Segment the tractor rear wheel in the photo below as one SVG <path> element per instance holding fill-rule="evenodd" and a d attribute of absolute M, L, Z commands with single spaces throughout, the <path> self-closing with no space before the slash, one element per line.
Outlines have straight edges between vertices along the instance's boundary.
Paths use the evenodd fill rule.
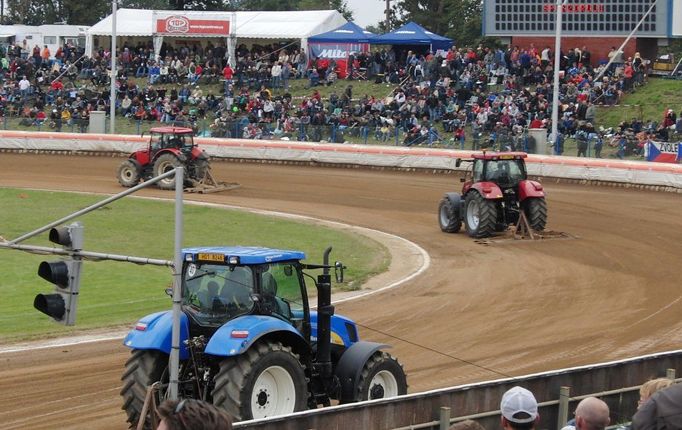
<path fill-rule="evenodd" d="M 120 393 L 124 400 L 122 408 L 126 411 L 131 429 L 137 426 L 144 403 L 148 386 L 160 380 L 168 364 L 168 355 L 156 350 L 133 350 L 132 355 L 126 363 L 126 367 L 122 377 L 123 387 Z M 144 429 L 152 429 L 151 418 L 148 416 L 144 418 L 145 422 Z"/>
<path fill-rule="evenodd" d="M 263 341 L 253 346 L 246 352 L 239 356 L 227 358 L 221 362 L 219 371 L 215 378 L 215 385 L 212 393 L 214 405 L 224 409 L 238 421 L 282 415 L 306 409 L 308 400 L 307 383 L 304 368 L 298 357 L 289 346 L 285 346 L 279 342 Z"/>
<path fill-rule="evenodd" d="M 452 233 L 457 233 L 461 228 L 462 222 L 460 216 L 459 211 L 454 209 L 451 203 L 447 198 L 443 198 L 440 202 L 439 207 L 439 222 L 440 228 L 443 232 Z"/>
<path fill-rule="evenodd" d="M 128 159 L 121 164 L 118 170 L 117 174 L 118 178 L 118 182 L 124 187 L 130 188 L 138 184 L 139 180 L 140 181 L 142 170 L 139 164 L 135 161 L 131 159 Z"/>
<path fill-rule="evenodd" d="M 405 374 L 401 364 L 389 354 L 382 351 L 378 351 L 366 362 L 361 373 L 357 393 L 356 391 L 355 401 L 360 401 L 394 397 L 400 395 L 407 394 L 407 383 Z"/>
<path fill-rule="evenodd" d="M 468 193 L 465 199 L 465 224 L 467 232 L 470 237 L 477 238 L 489 237 L 495 232 L 497 221 L 497 207 L 495 201 L 486 199 L 477 192 L 473 191 Z"/>
<path fill-rule="evenodd" d="M 538 197 L 534 198 L 528 198 L 524 203 L 526 217 L 531 228 L 536 231 L 541 231 L 545 228 L 547 220 L 547 209 L 546 202 L 544 197 Z"/>
<path fill-rule="evenodd" d="M 154 164 L 154 176 L 158 176 L 163 174 L 178 167 L 183 167 L 183 163 L 172 153 L 165 153 L 158 157 Z M 171 176 L 163 179 L 157 182 L 157 186 L 162 189 L 175 189 L 175 176 Z"/>

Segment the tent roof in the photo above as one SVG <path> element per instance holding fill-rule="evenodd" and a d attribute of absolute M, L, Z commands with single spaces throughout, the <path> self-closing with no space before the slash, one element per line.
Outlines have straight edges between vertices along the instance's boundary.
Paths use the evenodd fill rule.
<path fill-rule="evenodd" d="M 242 11 L 236 12 L 236 38 L 266 38 L 289 39 L 305 38 L 334 28 L 346 22 L 342 15 L 336 10 L 321 10 L 316 11 Z M 117 10 L 116 23 L 117 36 L 151 36 L 155 33 L 154 11 L 143 9 L 127 9 L 123 8 Z M 184 11 L 155 11 L 164 14 L 172 14 L 185 16 L 191 19 L 231 19 L 233 12 L 214 12 Z M 90 28 L 88 35 L 111 35 L 112 23 L 112 17 L 110 15 Z"/>
<path fill-rule="evenodd" d="M 352 22 L 349 22 L 333 30 L 313 36 L 309 37 L 308 41 L 313 43 L 338 42 L 344 42 L 367 43 L 376 36 L 375 34 L 366 30 Z"/>
<path fill-rule="evenodd" d="M 376 37 L 369 43 L 378 44 L 398 45 L 402 44 L 409 45 L 430 45 L 437 49 L 448 49 L 452 44 L 453 40 L 436 34 L 429 31 L 414 22 L 410 22 L 391 32 Z"/>

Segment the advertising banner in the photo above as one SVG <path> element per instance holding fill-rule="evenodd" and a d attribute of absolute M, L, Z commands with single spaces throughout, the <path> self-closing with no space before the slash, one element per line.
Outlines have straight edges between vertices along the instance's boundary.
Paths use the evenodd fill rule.
<path fill-rule="evenodd" d="M 227 37 L 229 34 L 230 24 L 230 20 L 208 19 L 194 19 L 178 14 L 165 17 L 156 17 L 156 23 L 155 30 L 157 35 L 174 36 L 223 36 Z"/>
<path fill-rule="evenodd" d="M 682 148 L 682 143 L 664 142 L 648 141 L 647 161 L 655 162 L 676 163 L 680 161 Z"/>
<path fill-rule="evenodd" d="M 348 60 L 351 53 L 365 52 L 369 50 L 369 45 L 365 43 L 309 43 L 310 60 L 319 59 L 318 64 L 323 67 L 328 67 L 330 60 L 334 60 L 337 66 L 336 70 L 339 78 L 343 79 L 347 76 L 348 66 Z"/>

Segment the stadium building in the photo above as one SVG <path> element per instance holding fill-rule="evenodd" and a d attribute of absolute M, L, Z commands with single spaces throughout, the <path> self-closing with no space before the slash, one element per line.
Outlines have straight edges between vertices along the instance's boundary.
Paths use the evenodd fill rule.
<path fill-rule="evenodd" d="M 624 49 L 625 56 L 633 56 L 635 52 L 640 52 L 643 58 L 653 59 L 657 56 L 658 48 L 667 46 L 672 38 L 682 37 L 682 0 L 566 0 L 562 7 L 562 50 L 586 47 L 592 53 L 592 64 L 607 60 L 607 55 L 613 46 L 619 47 L 654 3 L 652 11 L 644 20 Z M 529 47 L 532 42 L 539 51 L 546 46 L 554 47 L 557 0 L 484 0 L 483 35 L 502 38 L 505 42 L 525 48 Z"/>

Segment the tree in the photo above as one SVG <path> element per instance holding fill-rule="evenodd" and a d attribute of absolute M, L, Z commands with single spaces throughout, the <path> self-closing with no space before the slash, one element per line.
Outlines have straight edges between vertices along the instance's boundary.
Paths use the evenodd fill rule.
<path fill-rule="evenodd" d="M 459 45 L 472 45 L 481 38 L 482 20 L 482 0 L 398 0 L 397 9 L 403 23 L 413 21 L 433 32 L 453 39 Z"/>

